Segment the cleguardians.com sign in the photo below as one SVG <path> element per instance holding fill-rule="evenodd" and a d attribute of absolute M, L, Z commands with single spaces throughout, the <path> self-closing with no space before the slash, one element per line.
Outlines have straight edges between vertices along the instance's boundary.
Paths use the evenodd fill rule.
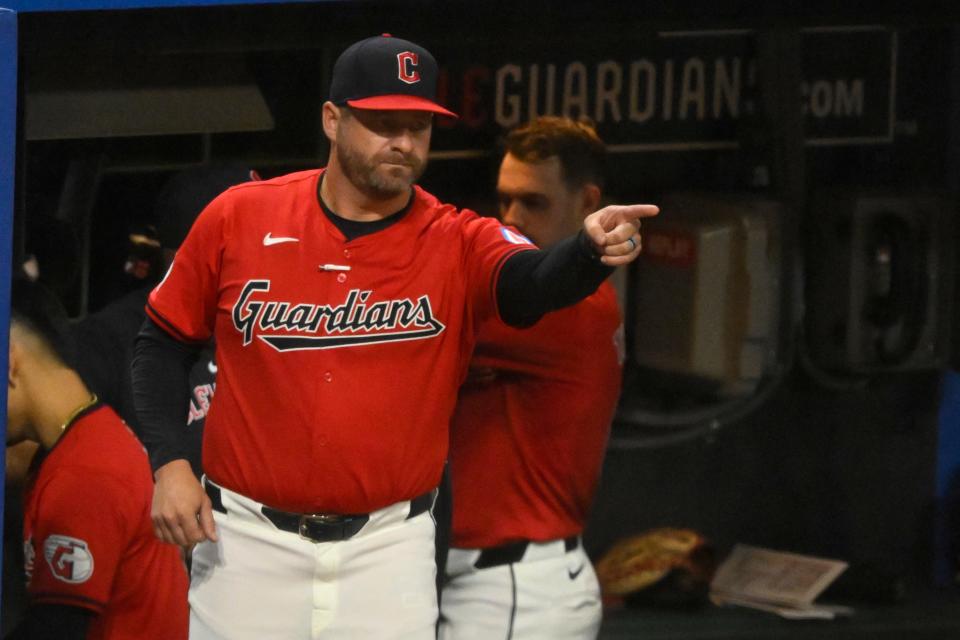
<path fill-rule="evenodd" d="M 755 34 L 750 30 L 701 32 L 667 32 L 633 42 L 611 42 L 579 52 L 569 46 L 516 53 L 505 50 L 475 53 L 470 61 L 456 59 L 461 49 L 435 52 L 445 64 L 441 71 L 440 100 L 462 116 L 456 121 L 438 121 L 434 150 L 451 155 L 488 151 L 494 137 L 507 128 L 541 115 L 586 116 L 593 120 L 613 151 L 664 149 L 731 148 L 738 145 L 744 124 L 757 114 L 763 79 L 759 77 Z M 802 31 L 802 78 L 798 108 L 803 115 L 807 145 L 873 144 L 891 141 L 895 116 L 896 32 L 879 27 L 809 29 Z"/>

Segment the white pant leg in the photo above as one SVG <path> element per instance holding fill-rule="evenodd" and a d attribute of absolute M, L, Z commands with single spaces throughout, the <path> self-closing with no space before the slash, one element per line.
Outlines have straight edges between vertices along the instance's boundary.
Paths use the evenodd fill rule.
<path fill-rule="evenodd" d="M 314 575 L 313 545 L 292 534 L 281 532 L 267 525 L 238 520 L 218 512 L 213 512 L 220 540 L 216 543 L 205 542 L 196 546 L 193 550 L 189 596 L 191 609 L 190 640 L 238 640 L 266 638 L 310 638 L 312 601 L 310 589 Z"/>
<path fill-rule="evenodd" d="M 354 640 L 360 639 L 435 640 L 438 611 L 436 583 L 436 561 L 434 544 L 435 524 L 429 512 L 367 535 L 362 532 L 343 547 L 342 587 L 340 592 L 339 609 L 342 615 L 319 637 L 323 639 Z"/>
<path fill-rule="evenodd" d="M 581 547 L 568 552 L 479 570 L 472 566 L 478 555 L 476 550 L 450 549 L 449 580 L 444 589 L 441 602 L 440 640 L 584 640 L 596 638 L 602 615 L 599 586 L 591 564 Z"/>
<path fill-rule="evenodd" d="M 447 578 L 442 591 L 438 640 L 499 640 L 508 638 L 512 625 L 511 614 L 515 600 L 515 590 L 510 564 L 479 570 L 472 567 L 479 556 L 479 551 L 454 548 L 450 548 L 447 560 Z"/>
<path fill-rule="evenodd" d="M 434 523 L 428 512 L 407 520 L 406 502 L 375 512 L 363 530 L 348 541 L 319 543 L 303 540 L 297 534 L 275 530 L 243 497 L 223 491 L 223 501 L 230 514 L 214 513 L 220 538 L 218 543 L 202 543 L 194 550 L 190 592 L 191 616 L 190 640 L 330 640 L 360 638 L 434 639 L 437 614 L 434 550 Z"/>

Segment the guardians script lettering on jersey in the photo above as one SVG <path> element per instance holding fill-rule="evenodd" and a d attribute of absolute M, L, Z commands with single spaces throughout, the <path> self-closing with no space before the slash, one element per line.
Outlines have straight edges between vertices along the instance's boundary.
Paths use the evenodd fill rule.
<path fill-rule="evenodd" d="M 244 346 L 248 345 L 255 336 L 279 351 L 351 347 L 397 341 L 429 339 L 438 335 L 445 329 L 445 325 L 435 318 L 429 296 L 423 295 L 415 300 L 406 298 L 369 302 L 373 292 L 369 290 L 351 289 L 342 304 L 335 305 L 302 303 L 260 299 L 256 296 L 270 291 L 270 280 L 248 280 L 232 310 L 233 325 L 242 334 Z M 314 335 L 290 335 L 289 332 L 305 333 Z"/>

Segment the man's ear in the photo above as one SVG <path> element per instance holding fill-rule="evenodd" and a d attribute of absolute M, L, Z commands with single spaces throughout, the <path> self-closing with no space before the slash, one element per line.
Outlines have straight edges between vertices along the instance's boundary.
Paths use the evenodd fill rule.
<path fill-rule="evenodd" d="M 325 135 L 331 143 L 336 143 L 338 125 L 341 117 L 340 107 L 338 107 L 328 100 L 322 107 L 322 124 Z"/>
<path fill-rule="evenodd" d="M 601 195 L 601 190 L 599 186 L 593 183 L 586 183 L 582 188 L 581 192 L 582 202 L 582 213 L 584 217 L 600 208 Z"/>

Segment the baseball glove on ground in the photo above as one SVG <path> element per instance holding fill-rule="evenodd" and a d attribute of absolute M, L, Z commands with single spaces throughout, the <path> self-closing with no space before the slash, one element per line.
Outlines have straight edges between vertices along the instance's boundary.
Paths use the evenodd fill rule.
<path fill-rule="evenodd" d="M 714 554 L 704 537 L 691 529 L 660 528 L 620 540 L 596 563 L 596 571 L 606 603 L 678 605 L 698 603 L 705 600 L 715 566 Z"/>

